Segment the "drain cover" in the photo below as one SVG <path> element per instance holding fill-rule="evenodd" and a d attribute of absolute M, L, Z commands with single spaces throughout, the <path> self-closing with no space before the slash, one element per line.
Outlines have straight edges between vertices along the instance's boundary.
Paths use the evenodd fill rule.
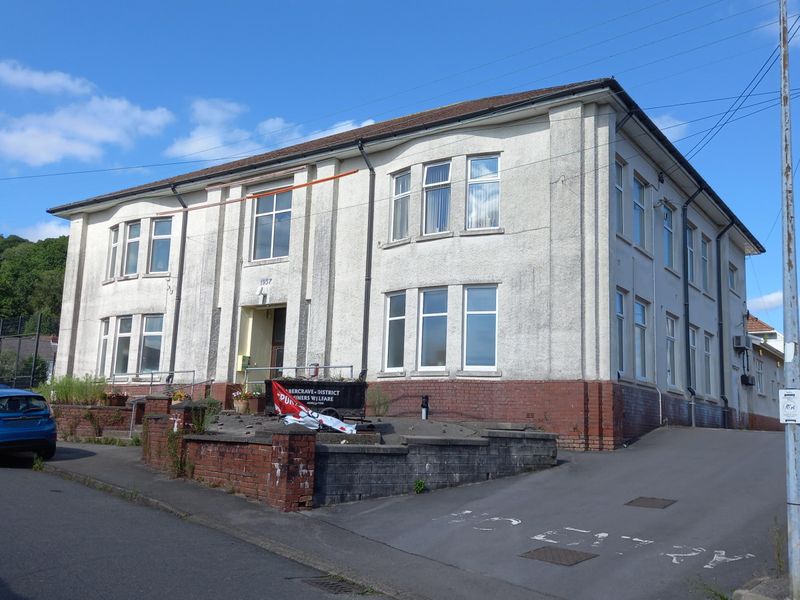
<path fill-rule="evenodd" d="M 644 497 L 639 497 L 626 503 L 627 506 L 631 506 L 647 508 L 664 509 L 675 503 L 676 500 L 660 498 Z"/>
<path fill-rule="evenodd" d="M 522 557 L 551 563 L 564 566 L 572 566 L 595 557 L 599 555 L 595 554 L 550 546 L 544 546 L 525 553 L 521 555 Z"/>
<path fill-rule="evenodd" d="M 303 579 L 304 582 L 312 586 L 334 595 L 345 594 L 364 594 L 368 592 L 367 589 L 354 583 L 341 578 L 329 575 L 325 576 Z"/>

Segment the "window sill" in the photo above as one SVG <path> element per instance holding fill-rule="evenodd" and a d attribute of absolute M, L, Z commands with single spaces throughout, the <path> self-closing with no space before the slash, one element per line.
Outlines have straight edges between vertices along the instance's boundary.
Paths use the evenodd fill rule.
<path fill-rule="evenodd" d="M 381 371 L 376 374 L 376 378 L 401 378 L 406 376 L 405 370 L 400 370 L 398 371 Z"/>
<path fill-rule="evenodd" d="M 656 390 L 658 389 L 656 385 L 650 380 L 636 378 L 633 382 L 638 386 L 643 387 L 651 389 Z"/>
<path fill-rule="evenodd" d="M 262 266 L 289 262 L 289 257 L 287 256 L 285 257 L 279 257 L 267 259 L 261 259 L 250 261 L 243 267 L 246 268 Z"/>
<path fill-rule="evenodd" d="M 411 243 L 411 238 L 407 237 L 402 239 L 384 243 L 379 247 L 383 249 L 387 249 L 407 245 Z"/>
<path fill-rule="evenodd" d="M 504 228 L 500 227 L 491 227 L 493 228 L 473 229 L 469 229 L 460 231 L 459 235 L 463 237 L 504 234 Z"/>
<path fill-rule="evenodd" d="M 638 252 L 646 257 L 652 261 L 654 258 L 652 254 L 646 249 L 638 245 L 634 244 L 633 243 L 633 248 Z"/>
<path fill-rule="evenodd" d="M 502 371 L 498 370 L 459 370 L 454 374 L 458 377 L 493 378 L 497 378 L 502 377 Z"/>
<path fill-rule="evenodd" d="M 691 281 L 689 281 L 689 286 L 699 293 L 703 293 L 703 292 L 699 286 L 695 283 Z"/>
<path fill-rule="evenodd" d="M 715 301 L 715 297 L 711 296 L 709 292 L 705 291 L 703 291 L 702 294 L 707 298 L 712 301 Z"/>
<path fill-rule="evenodd" d="M 680 277 L 679 273 L 672 268 L 668 266 L 665 266 L 664 269 L 672 275 L 678 279 L 680 279 Z"/>
<path fill-rule="evenodd" d="M 117 280 L 113 278 L 110 279 L 108 279 L 101 281 L 101 285 L 104 286 L 115 282 Z"/>
<path fill-rule="evenodd" d="M 630 246 L 633 246 L 633 242 L 622 233 L 618 232 L 616 232 L 616 237 L 620 240 L 626 244 Z"/>
<path fill-rule="evenodd" d="M 155 272 L 153 273 L 147 273 L 143 274 L 143 278 L 169 278 L 170 276 L 170 272 Z"/>
<path fill-rule="evenodd" d="M 448 369 L 444 369 L 440 370 L 416 370 L 411 372 L 410 375 L 413 377 L 449 377 L 450 373 Z"/>
<path fill-rule="evenodd" d="M 729 292 L 734 295 L 738 298 L 742 298 L 741 297 L 737 290 L 733 289 L 734 288 L 729 288 Z"/>
<path fill-rule="evenodd" d="M 124 275 L 116 278 L 116 281 L 120 281 L 133 280 L 137 279 L 141 276 L 138 273 L 134 274 Z"/>
<path fill-rule="evenodd" d="M 414 241 L 417 243 L 435 240 L 448 238 L 452 238 L 455 234 L 451 231 L 443 232 L 431 234 L 426 234 L 416 237 Z"/>

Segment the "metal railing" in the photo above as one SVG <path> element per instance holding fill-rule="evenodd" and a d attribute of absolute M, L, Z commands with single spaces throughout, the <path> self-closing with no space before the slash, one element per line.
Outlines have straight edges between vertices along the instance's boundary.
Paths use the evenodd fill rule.
<path fill-rule="evenodd" d="M 349 378 L 353 379 L 354 368 L 353 365 L 325 365 L 309 364 L 311 365 L 299 366 L 261 367 L 246 367 L 244 370 L 244 378 L 242 386 L 245 391 L 250 391 L 249 386 L 263 386 L 263 382 L 267 377 L 255 381 L 251 381 L 250 372 L 262 372 L 283 371 L 287 370 L 294 371 L 296 376 L 301 375 L 299 371 L 305 371 L 308 378 L 313 379 L 319 377 L 321 372 L 325 372 L 334 369 L 344 369 L 349 370 Z"/>
<path fill-rule="evenodd" d="M 191 389 L 190 395 L 193 395 L 195 385 L 198 385 L 195 380 L 196 370 L 177 370 L 175 371 L 153 371 L 129 373 L 114 373 L 106 380 L 108 384 L 115 385 L 125 384 L 130 385 L 148 385 L 148 393 L 151 394 L 154 385 L 159 385 L 168 386 L 174 389 L 190 387 Z M 182 375 L 185 374 L 191 374 L 191 383 L 174 383 L 175 375 Z M 161 376 L 166 376 L 162 382 Z"/>

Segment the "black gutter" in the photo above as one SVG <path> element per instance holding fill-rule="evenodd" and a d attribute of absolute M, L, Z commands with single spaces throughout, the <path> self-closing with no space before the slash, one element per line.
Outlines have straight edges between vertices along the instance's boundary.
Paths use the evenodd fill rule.
<path fill-rule="evenodd" d="M 173 378 L 175 369 L 177 345 L 178 325 L 180 317 L 184 266 L 185 266 L 185 251 L 187 235 L 187 230 L 188 212 L 185 210 L 182 212 L 181 233 L 179 248 L 178 269 L 175 294 L 175 302 L 172 323 L 171 349 L 170 354 L 169 373 L 168 377 Z M 171 185 L 171 191 L 184 210 L 187 205 L 180 194 L 177 191 L 175 185 Z"/>
<path fill-rule="evenodd" d="M 724 407 L 723 414 L 723 427 L 728 428 L 728 411 L 729 403 L 725 393 L 725 366 L 724 353 L 725 347 L 723 335 L 724 323 L 722 301 L 722 272 L 721 249 L 721 239 L 729 230 L 734 225 L 734 221 L 730 220 L 728 224 L 716 235 L 715 248 L 717 263 L 717 308 L 718 328 L 717 332 L 719 355 L 719 374 L 720 398 L 723 402 Z"/>
<path fill-rule="evenodd" d="M 702 187 L 696 190 L 683 204 L 681 208 L 681 216 L 683 236 L 682 260 L 683 274 L 684 332 L 685 364 L 685 374 L 686 389 L 691 396 L 693 402 L 695 394 L 696 384 L 691 377 L 691 359 L 689 338 L 690 334 L 690 315 L 689 284 L 688 273 L 689 269 L 688 254 L 688 207 L 700 193 L 704 191 Z M 692 414 L 692 423 L 694 426 L 694 417 Z"/>
<path fill-rule="evenodd" d="M 358 140 L 358 149 L 366 164 L 369 171 L 369 180 L 367 226 L 366 259 L 364 285 L 364 301 L 362 327 L 362 350 L 360 378 L 365 379 L 367 374 L 370 309 L 372 270 L 372 250 L 374 230 L 375 173 L 374 169 L 364 149 L 363 140 Z"/>

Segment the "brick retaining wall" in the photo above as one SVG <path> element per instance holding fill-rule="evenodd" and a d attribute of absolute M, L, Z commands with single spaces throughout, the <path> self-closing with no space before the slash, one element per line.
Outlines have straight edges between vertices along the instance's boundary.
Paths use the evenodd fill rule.
<path fill-rule="evenodd" d="M 54 404 L 52 407 L 60 436 L 64 437 L 70 435 L 89 437 L 95 436 L 95 430 L 89 418 L 91 414 L 97 421 L 104 432 L 129 432 L 131 417 L 131 408 L 125 407 L 117 407 L 74 405 Z"/>

